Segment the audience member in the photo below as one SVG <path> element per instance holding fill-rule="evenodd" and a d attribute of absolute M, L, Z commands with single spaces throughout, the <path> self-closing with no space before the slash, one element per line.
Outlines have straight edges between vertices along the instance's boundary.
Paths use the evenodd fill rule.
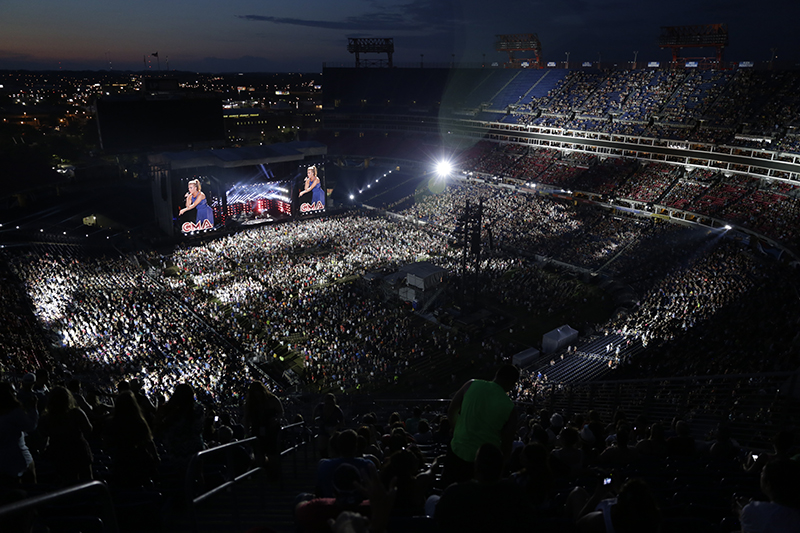
<path fill-rule="evenodd" d="M 450 485 L 442 494 L 435 506 L 434 518 L 443 531 L 450 532 L 524 531 L 536 515 L 528 495 L 525 490 L 513 481 L 502 478 L 504 455 L 497 446 L 487 442 L 480 446 L 474 460 L 475 473 L 474 479 Z"/>
<path fill-rule="evenodd" d="M 764 467 L 761 474 L 761 488 L 764 494 L 768 497 L 770 501 L 752 501 L 746 504 L 739 501 L 741 529 L 742 533 L 758 533 L 775 532 L 786 533 L 800 531 L 800 492 L 797 487 L 800 479 L 800 465 L 797 461 L 786 459 L 779 459 L 768 463 Z"/>
<path fill-rule="evenodd" d="M 18 400 L 12 385 L 7 382 L 0 382 L 0 485 L 5 486 L 18 484 L 22 481 L 28 483 L 36 483 L 36 472 L 33 457 L 26 443 L 26 436 L 35 430 L 39 421 L 38 412 L 36 408 L 37 401 L 35 397 L 31 398 L 27 406 Z"/>
<path fill-rule="evenodd" d="M 483 443 L 491 443 L 503 452 L 504 457 L 509 458 L 517 419 L 514 403 L 508 396 L 519 378 L 519 370 L 511 365 L 504 365 L 498 369 L 492 382 L 475 379 L 467 382 L 456 394 L 450 404 L 448 411 L 448 419 L 454 421 L 453 436 L 448 450 L 444 473 L 445 483 L 460 482 L 472 478 L 475 468 L 475 455 Z"/>
<path fill-rule="evenodd" d="M 70 484 L 80 481 L 87 481 L 92 479 L 92 467 L 93 457 L 87 438 L 91 434 L 93 427 L 84 411 L 78 407 L 70 391 L 64 387 L 57 386 L 50 393 L 46 408 L 39 421 L 39 433 L 47 441 L 44 455 L 55 468 L 61 484 Z"/>
<path fill-rule="evenodd" d="M 108 425 L 107 438 L 108 447 L 112 460 L 112 478 L 115 486 L 126 487 L 138 487 L 147 485 L 157 478 L 160 458 L 149 426 L 133 392 L 129 391 L 123 391 L 116 397 L 111 417 Z"/>

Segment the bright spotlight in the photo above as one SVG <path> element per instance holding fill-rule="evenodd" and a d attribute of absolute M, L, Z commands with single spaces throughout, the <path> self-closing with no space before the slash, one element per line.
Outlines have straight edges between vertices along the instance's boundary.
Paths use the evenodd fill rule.
<path fill-rule="evenodd" d="M 351 193 L 349 197 L 352 201 L 354 199 L 354 195 L 352 194 Z"/>
<path fill-rule="evenodd" d="M 725 225 L 724 228 L 725 230 L 729 230 L 733 228 L 732 227 L 731 225 Z"/>
<path fill-rule="evenodd" d="M 453 169 L 451 163 L 448 161 L 442 161 L 436 164 L 436 172 L 439 176 L 444 177 L 449 176 Z"/>

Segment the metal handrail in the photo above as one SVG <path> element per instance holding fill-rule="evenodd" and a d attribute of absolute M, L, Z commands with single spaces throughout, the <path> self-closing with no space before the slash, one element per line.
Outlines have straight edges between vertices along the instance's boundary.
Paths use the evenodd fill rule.
<path fill-rule="evenodd" d="M 100 518 L 103 524 L 104 531 L 108 533 L 115 533 L 119 531 L 112 499 L 107 485 L 103 482 L 95 480 L 62 489 L 9 504 L 0 507 L 0 519 L 25 512 L 43 505 L 62 502 L 80 496 L 84 500 L 91 500 L 87 497 L 95 493 L 94 502 L 101 504 L 102 511 Z"/>
<path fill-rule="evenodd" d="M 227 450 L 257 441 L 258 437 L 252 437 L 245 439 L 225 444 L 197 452 L 191 457 L 187 466 L 186 475 L 184 482 L 186 498 L 189 504 L 191 517 L 192 531 L 197 532 L 198 530 L 196 507 L 199 504 L 213 496 L 232 487 L 243 480 L 264 469 L 261 467 L 256 467 L 240 475 L 226 481 L 218 486 L 195 497 L 192 496 L 192 485 L 196 476 L 195 472 L 198 464 L 202 458 L 214 455 L 219 455 Z M 237 524 L 241 521 L 237 506 L 234 510 Z"/>
<path fill-rule="evenodd" d="M 222 492 L 230 489 L 241 482 L 260 472 L 265 471 L 264 467 L 255 467 L 237 476 L 232 477 L 223 483 L 197 496 L 192 496 L 192 485 L 195 478 L 197 466 L 201 458 L 224 453 L 226 450 L 244 445 L 251 445 L 257 441 L 259 437 L 251 437 L 246 439 L 232 442 L 197 452 L 191 457 L 187 466 L 186 475 L 184 483 L 186 497 L 190 507 L 192 531 L 198 532 L 196 510 L 197 505 Z M 300 449 L 306 442 L 294 444 L 280 453 L 281 458 Z M 305 421 L 281 426 L 281 432 L 306 425 Z M 240 526 L 240 516 L 238 506 L 234 505 L 236 523 Z M 296 468 L 296 453 L 295 455 L 295 470 Z"/>
<path fill-rule="evenodd" d="M 195 466 L 201 457 L 212 455 L 218 455 L 224 450 L 257 441 L 257 437 L 251 437 L 246 439 L 232 442 L 197 452 L 191 457 L 187 467 L 187 474 L 185 482 L 186 492 L 187 495 L 191 494 L 191 485 L 193 477 L 190 475 L 193 471 Z M 201 502 L 209 496 L 218 492 L 223 488 L 227 488 L 236 482 L 240 478 L 245 478 L 261 470 L 263 467 L 256 467 L 239 476 L 237 476 L 232 480 L 228 481 L 213 489 L 192 499 L 192 503 L 196 504 Z"/>

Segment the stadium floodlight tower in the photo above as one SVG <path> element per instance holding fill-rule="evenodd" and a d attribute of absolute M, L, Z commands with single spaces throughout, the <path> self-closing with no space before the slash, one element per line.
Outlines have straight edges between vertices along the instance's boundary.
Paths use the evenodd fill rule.
<path fill-rule="evenodd" d="M 530 33 L 528 34 L 518 34 L 496 35 L 495 47 L 497 52 L 507 52 L 509 55 L 509 61 L 505 64 L 506 68 L 532 68 L 539 69 L 543 68 L 543 63 L 541 55 L 541 44 L 538 38 L 537 34 Z M 521 52 L 527 55 L 524 57 L 515 57 L 515 52 Z"/>
<path fill-rule="evenodd" d="M 392 56 L 394 49 L 393 38 L 348 38 L 348 52 L 355 54 L 355 64 L 356 68 L 365 67 L 393 67 Z M 387 53 L 387 59 L 366 59 L 362 61 L 360 53 Z"/>
<path fill-rule="evenodd" d="M 658 39 L 658 44 L 661 49 L 668 48 L 672 50 L 672 67 L 678 66 L 679 56 L 679 51 L 686 48 L 716 48 L 716 64 L 711 63 L 712 58 L 682 58 L 685 60 L 698 59 L 698 66 L 721 66 L 723 50 L 728 44 L 728 29 L 725 23 L 701 25 L 661 27 L 661 33 Z"/>

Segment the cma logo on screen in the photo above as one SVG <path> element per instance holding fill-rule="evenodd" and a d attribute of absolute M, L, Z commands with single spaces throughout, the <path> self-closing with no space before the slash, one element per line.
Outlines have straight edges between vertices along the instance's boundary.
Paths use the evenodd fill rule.
<path fill-rule="evenodd" d="M 212 223 L 207 219 L 197 223 L 188 222 L 182 223 L 182 231 L 186 233 L 199 230 L 213 229 Z"/>
<path fill-rule="evenodd" d="M 325 206 L 320 200 L 315 203 L 305 203 L 301 204 L 300 209 L 301 213 L 311 212 L 312 211 L 323 210 Z"/>

